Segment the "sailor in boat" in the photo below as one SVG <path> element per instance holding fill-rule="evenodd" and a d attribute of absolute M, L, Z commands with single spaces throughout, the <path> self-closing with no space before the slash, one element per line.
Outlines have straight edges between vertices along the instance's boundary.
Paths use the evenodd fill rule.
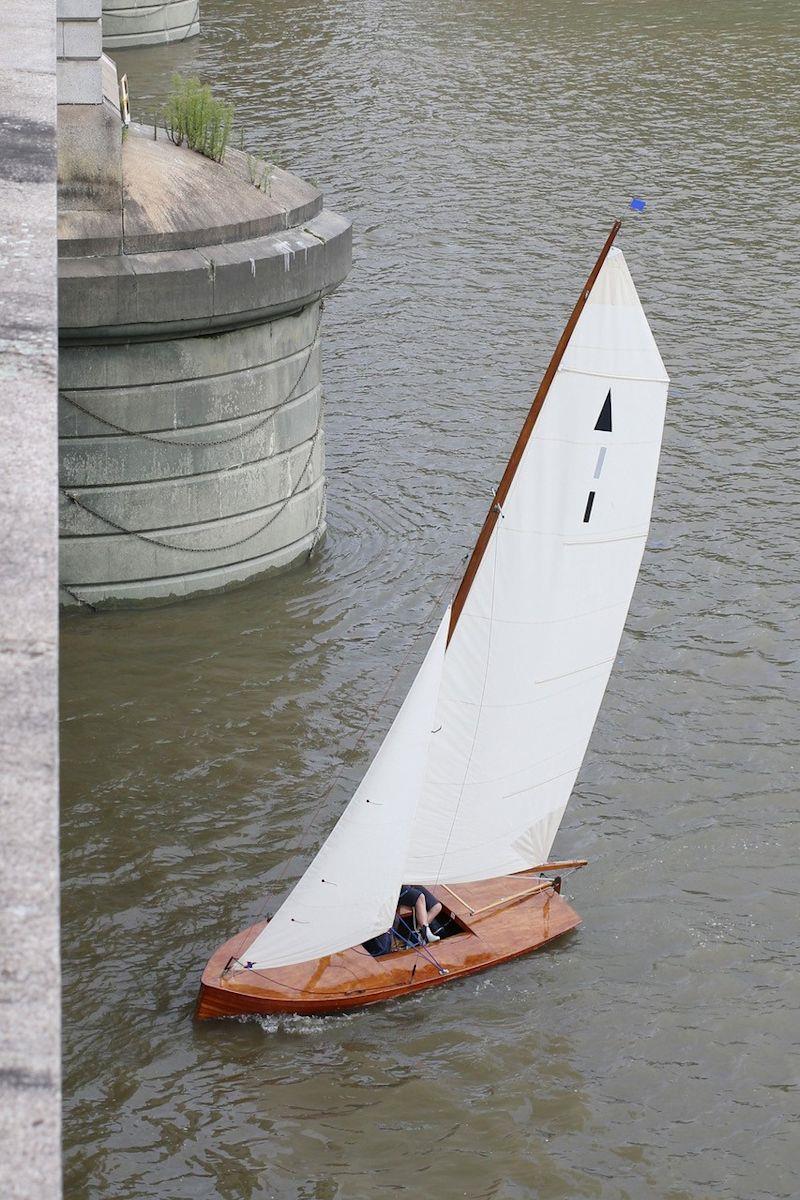
<path fill-rule="evenodd" d="M 374 958 L 389 953 L 395 946 L 395 938 L 404 946 L 437 943 L 441 937 L 430 928 L 442 911 L 443 906 L 430 891 L 422 886 L 403 884 L 399 895 L 395 917 L 392 927 L 383 934 L 377 935 L 362 944 Z"/>
<path fill-rule="evenodd" d="M 432 943 L 440 940 L 439 936 L 432 931 L 431 926 L 442 910 L 442 904 L 424 887 L 404 884 L 401 888 L 398 903 L 398 915 L 402 914 L 404 909 L 411 909 L 416 919 L 416 927 L 426 943 Z"/>

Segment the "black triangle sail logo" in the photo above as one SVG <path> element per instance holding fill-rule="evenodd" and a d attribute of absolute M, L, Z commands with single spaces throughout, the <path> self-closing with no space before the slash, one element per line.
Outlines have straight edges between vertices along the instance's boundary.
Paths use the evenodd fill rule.
<path fill-rule="evenodd" d="M 611 391 L 609 390 L 594 428 L 597 431 L 612 432 L 612 427 L 611 396 Z"/>

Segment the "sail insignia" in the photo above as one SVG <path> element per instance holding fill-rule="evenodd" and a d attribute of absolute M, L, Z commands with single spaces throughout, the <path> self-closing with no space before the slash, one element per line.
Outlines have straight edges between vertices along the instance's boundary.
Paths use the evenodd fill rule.
<path fill-rule="evenodd" d="M 611 390 L 609 389 L 596 423 L 594 427 L 596 431 L 612 432 Z"/>

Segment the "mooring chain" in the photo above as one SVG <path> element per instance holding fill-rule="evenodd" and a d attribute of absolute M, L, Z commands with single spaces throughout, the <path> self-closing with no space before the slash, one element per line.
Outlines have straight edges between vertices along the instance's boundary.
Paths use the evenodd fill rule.
<path fill-rule="evenodd" d="M 99 415 L 84 407 L 65 392 L 60 392 L 60 397 L 81 413 L 105 425 L 123 435 L 140 438 L 167 447 L 173 446 L 195 448 L 211 447 L 225 445 L 251 436 L 272 420 L 287 406 L 294 396 L 311 362 L 314 350 L 317 345 L 324 304 L 320 301 L 315 329 L 308 350 L 304 364 L 294 384 L 284 399 L 265 414 L 248 414 L 239 419 L 247 420 L 250 416 L 262 416 L 261 420 L 247 429 L 223 438 L 212 440 L 202 440 L 195 438 L 191 440 L 173 438 L 168 436 L 159 436 L 149 432 L 128 429 L 117 424 L 106 417 Z"/>
<path fill-rule="evenodd" d="M 100 520 L 118 532 L 128 536 L 133 536 L 147 543 L 171 550 L 201 553 L 215 553 L 236 547 L 250 541 L 268 528 L 282 515 L 289 503 L 297 493 L 311 463 L 321 429 L 324 405 L 320 402 L 318 420 L 312 439 L 308 456 L 295 484 L 277 512 L 256 530 L 237 540 L 223 545 L 211 547 L 187 546 L 177 546 L 139 531 L 128 529 L 104 515 L 97 512 L 84 503 L 82 499 L 66 489 L 61 489 L 64 496 L 78 507 L 92 516 Z"/>
<path fill-rule="evenodd" d="M 115 19 L 123 21 L 128 20 L 134 20 L 141 18 L 142 14 L 141 10 L 131 12 L 114 12 L 113 15 Z M 146 14 L 149 17 L 162 13 L 169 8 L 172 0 L 165 0 L 165 2 L 152 8 L 149 8 Z M 197 0 L 193 13 L 187 25 L 189 30 L 198 19 L 200 0 Z M 177 40 L 187 40 L 190 35 L 188 31 L 183 37 Z"/>
<path fill-rule="evenodd" d="M 67 500 L 120 534 L 136 537 L 140 540 L 169 550 L 202 553 L 217 553 L 242 545 L 260 535 L 281 517 L 290 502 L 297 494 L 311 464 L 323 424 L 324 402 L 320 399 L 317 422 L 305 462 L 296 482 L 278 510 L 258 529 L 233 542 L 213 547 L 178 546 L 142 532 L 126 528 L 111 518 L 94 510 L 73 492 L 65 488 L 59 489 Z M 254 426 L 231 437 L 209 442 L 174 440 L 166 440 L 143 432 L 128 430 L 84 408 L 68 396 L 63 396 L 74 408 L 127 436 L 137 436 L 161 445 L 177 445 L 193 447 L 222 445 L 250 436 L 283 410 L 293 397 L 309 366 L 318 340 L 324 305 L 320 295 L 316 324 L 304 364 L 292 388 L 283 401 Z M 73 590 L 80 585 L 60 582 L 60 586 L 75 601 L 95 611 L 95 606 Z M 307 557 L 312 554 L 320 534 L 317 527 Z M 320 504 L 317 521 L 321 520 L 322 508 Z"/>

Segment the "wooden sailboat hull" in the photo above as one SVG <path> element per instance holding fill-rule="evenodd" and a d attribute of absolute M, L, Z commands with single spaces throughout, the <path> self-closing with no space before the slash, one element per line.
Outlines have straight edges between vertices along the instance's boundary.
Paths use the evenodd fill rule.
<path fill-rule="evenodd" d="M 270 969 L 228 968 L 232 958 L 247 956 L 244 949 L 265 925 L 264 921 L 230 939 L 213 954 L 203 974 L 196 1011 L 197 1019 L 254 1014 L 288 1013 L 318 1015 L 344 1011 L 392 999 L 470 975 L 537 950 L 579 926 L 581 918 L 553 888 L 551 881 L 517 875 L 455 887 L 434 886 L 431 890 L 456 919 L 461 931 L 427 948 L 413 948 L 374 958 L 360 946 L 305 963 Z"/>

